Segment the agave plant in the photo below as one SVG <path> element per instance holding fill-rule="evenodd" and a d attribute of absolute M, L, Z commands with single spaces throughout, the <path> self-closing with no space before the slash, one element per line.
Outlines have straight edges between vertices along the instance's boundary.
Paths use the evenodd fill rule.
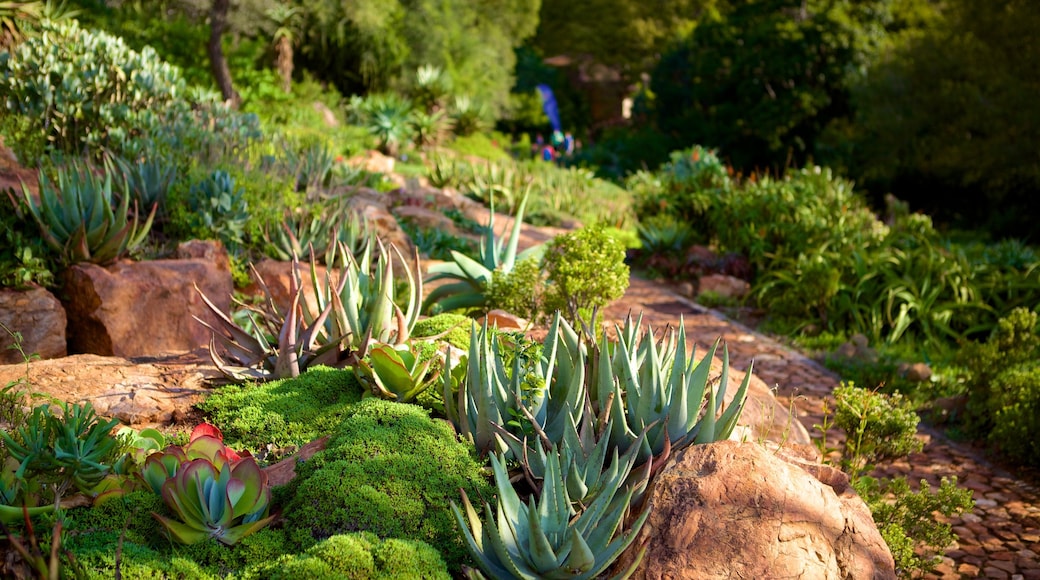
<path fill-rule="evenodd" d="M 58 252 L 67 263 L 85 262 L 106 263 L 119 258 L 142 243 L 150 230 L 156 210 L 154 206 L 144 223 L 140 225 L 137 213 L 129 210 L 130 194 L 125 180 L 121 180 L 122 190 L 118 207 L 113 206 L 113 171 L 106 171 L 103 178 L 95 174 L 89 164 L 73 163 L 67 167 L 57 169 L 55 182 L 41 169 L 39 175 L 39 204 L 23 182 L 22 187 L 23 195 L 29 210 L 37 224 L 46 243 Z"/>
<path fill-rule="evenodd" d="M 292 298 L 287 313 L 283 314 L 275 303 L 267 285 L 254 269 L 254 275 L 266 297 L 262 308 L 253 307 L 233 298 L 236 305 L 246 310 L 250 322 L 248 331 L 241 328 L 196 288 L 208 308 L 218 318 L 220 329 L 197 317 L 195 319 L 212 331 L 210 354 L 215 366 L 227 377 L 233 381 L 259 380 L 264 381 L 298 376 L 311 365 L 337 363 L 342 335 L 328 335 L 324 324 L 332 312 L 333 303 L 327 305 L 312 320 L 302 302 L 302 281 L 298 270 L 298 261 L 294 260 L 289 292 Z M 230 359 L 225 361 L 216 347 L 218 340 Z"/>
<path fill-rule="evenodd" d="M 452 121 L 443 110 L 438 110 L 428 113 L 421 110 L 413 110 L 410 116 L 410 123 L 413 131 L 416 144 L 422 147 L 436 146 L 442 142 L 452 129 Z"/>
<path fill-rule="evenodd" d="M 423 359 L 415 346 L 410 344 L 400 345 L 377 344 L 369 349 L 367 359 L 360 360 L 355 368 L 358 380 L 376 396 L 407 403 L 438 381 L 441 368 L 436 358 Z"/>
<path fill-rule="evenodd" d="M 597 577 L 632 543 L 650 512 L 645 508 L 626 532 L 622 527 L 633 491 L 622 489 L 632 466 L 632 457 L 625 461 L 614 456 L 613 466 L 602 483 L 602 492 L 579 512 L 573 502 L 575 498 L 568 493 L 568 473 L 562 468 L 559 454 L 553 449 L 548 456 L 544 484 L 537 502 L 533 496 L 524 505 L 511 484 L 504 458 L 492 456 L 491 461 L 498 490 L 498 504 L 494 512 L 488 503 L 484 504 L 485 516 L 482 520 L 463 491 L 463 510 L 452 502 L 451 507 L 470 551 L 482 571 L 492 578 L 565 578 L 588 579 Z M 629 568 L 615 578 L 629 577 L 644 556 L 644 547 Z M 466 569 L 468 578 L 485 578 L 479 571 Z"/>
<path fill-rule="evenodd" d="M 427 111 L 432 111 L 440 107 L 444 99 L 451 89 L 451 78 L 439 67 L 427 64 L 417 68 L 415 75 L 415 83 L 412 91 L 417 102 Z"/>
<path fill-rule="evenodd" d="M 189 194 L 189 203 L 202 227 L 212 232 L 229 248 L 235 248 L 243 243 L 246 229 L 249 220 L 248 203 L 245 197 L 245 190 L 236 184 L 235 179 L 224 170 L 215 170 L 209 177 L 191 186 Z"/>
<path fill-rule="evenodd" d="M 435 264 L 429 268 L 430 275 L 425 281 L 452 280 L 458 281 L 437 287 L 424 299 L 422 311 L 430 313 L 445 312 L 458 309 L 484 307 L 487 303 L 485 292 L 495 270 L 510 273 L 516 263 L 530 257 L 537 257 L 545 249 L 541 245 L 532 247 L 518 254 L 519 235 L 527 199 L 526 194 L 519 203 L 514 219 L 514 223 L 507 243 L 506 238 L 497 238 L 494 229 L 494 213 L 493 208 L 479 246 L 480 262 L 457 251 L 451 251 L 453 261 Z"/>
<path fill-rule="evenodd" d="M 451 104 L 450 113 L 457 135 L 465 136 L 480 132 L 487 124 L 488 111 L 484 104 L 466 95 L 457 95 Z"/>
<path fill-rule="evenodd" d="M 192 544 L 213 538 L 227 545 L 233 545 L 246 536 L 266 526 L 274 517 L 267 517 L 271 496 L 266 476 L 251 455 L 242 456 L 225 446 L 220 431 L 211 425 L 201 424 L 193 432 L 188 445 L 184 447 L 171 447 L 162 452 L 150 455 L 141 472 L 141 479 L 154 491 L 162 496 L 167 506 L 179 517 L 180 521 L 157 514 L 152 514 L 163 526 L 173 540 L 183 544 Z"/>

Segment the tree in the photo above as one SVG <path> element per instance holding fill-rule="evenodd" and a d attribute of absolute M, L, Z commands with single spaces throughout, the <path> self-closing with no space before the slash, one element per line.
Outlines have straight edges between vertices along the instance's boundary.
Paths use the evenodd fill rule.
<path fill-rule="evenodd" d="M 227 27 L 228 12 L 230 0 L 213 0 L 210 16 L 210 35 L 207 45 L 207 52 L 209 57 L 212 73 L 224 100 L 229 103 L 233 108 L 237 108 L 241 102 L 241 98 L 233 86 L 229 69 L 222 48 L 222 36 Z"/>
<path fill-rule="evenodd" d="M 273 41 L 276 54 L 276 67 L 282 80 L 282 88 L 285 93 L 291 93 L 291 83 L 294 66 L 294 45 L 297 39 L 295 30 L 299 12 L 298 8 L 280 5 L 266 11 L 267 16 L 278 26 L 273 35 Z"/>
<path fill-rule="evenodd" d="M 890 50 L 855 93 L 856 113 L 852 166 L 858 178 L 880 192 L 890 190 L 920 208 L 936 214 L 940 219 L 959 221 L 967 227 L 988 226 L 996 235 L 1040 236 L 1036 198 L 1040 191 L 1040 74 L 1040 45 L 1034 33 L 1040 24 L 1040 12 L 1031 0 L 950 0 L 943 18 L 916 35 L 910 35 Z"/>
<path fill-rule="evenodd" d="M 719 148 L 738 168 L 779 168 L 791 163 L 800 164 L 813 155 L 817 137 L 832 120 L 849 115 L 848 79 L 862 69 L 879 49 L 889 15 L 890 0 L 734 0 L 717 17 L 700 23 L 686 40 L 663 56 L 651 77 L 651 90 L 656 96 L 655 109 L 657 126 L 670 132 L 677 148 L 695 143 Z"/>

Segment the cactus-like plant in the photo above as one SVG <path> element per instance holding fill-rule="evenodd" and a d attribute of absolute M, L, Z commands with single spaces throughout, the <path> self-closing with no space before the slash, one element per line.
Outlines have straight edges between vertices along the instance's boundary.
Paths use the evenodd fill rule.
<path fill-rule="evenodd" d="M 359 361 L 355 369 L 359 381 L 368 388 L 375 396 L 400 402 L 408 402 L 437 382 L 440 376 L 440 367 L 436 358 L 423 359 L 414 345 L 407 344 L 395 346 L 386 344 L 377 344 L 369 349 L 368 357 Z"/>
<path fill-rule="evenodd" d="M 58 169 L 53 182 L 41 168 L 39 175 L 39 203 L 22 182 L 23 196 L 45 242 L 59 253 L 66 263 L 86 262 L 103 263 L 115 260 L 142 243 L 151 227 L 155 212 L 154 206 L 143 224 L 139 223 L 138 214 L 130 212 L 130 195 L 125 180 L 119 180 L 123 186 L 118 206 L 113 206 L 113 171 L 106 171 L 103 178 L 95 174 L 89 164 L 73 163 L 67 167 Z"/>
<path fill-rule="evenodd" d="M 537 502 L 533 496 L 524 504 L 511 484 L 504 459 L 493 455 L 491 461 L 498 490 L 498 505 L 494 511 L 486 502 L 483 522 L 463 491 L 463 510 L 452 502 L 452 509 L 470 551 L 482 571 L 492 578 L 564 578 L 591 579 L 599 575 L 632 543 L 650 512 L 645 508 L 626 532 L 622 527 L 633 491 L 623 489 L 635 458 L 619 459 L 615 452 L 612 466 L 601 484 L 601 492 L 579 512 L 573 502 L 577 499 L 568 493 L 568 474 L 561 465 L 559 452 L 553 447 L 547 458 L 544 484 Z M 626 579 L 643 558 L 645 547 L 634 560 L 633 564 L 617 577 Z M 485 577 L 479 571 L 466 569 L 467 577 L 474 579 Z"/>
<path fill-rule="evenodd" d="M 243 243 L 250 215 L 244 189 L 236 184 L 235 179 L 224 170 L 216 170 L 205 179 L 192 185 L 189 192 L 189 203 L 200 226 L 215 235 L 229 248 L 235 248 Z"/>
<path fill-rule="evenodd" d="M 456 251 L 451 252 L 453 261 L 433 265 L 429 269 L 430 276 L 425 281 L 456 280 L 438 287 L 428 295 L 423 303 L 423 312 L 444 312 L 464 308 L 484 307 L 486 303 L 485 291 L 495 271 L 510 272 L 518 261 L 537 256 L 544 250 L 542 246 L 534 246 L 518 254 L 519 234 L 528 197 L 526 194 L 520 202 L 515 215 L 513 227 L 508 238 L 498 238 L 494 231 L 494 216 L 493 205 L 490 218 L 482 236 L 479 248 L 479 261 Z"/>
<path fill-rule="evenodd" d="M 130 192 L 140 208 L 160 207 L 164 205 L 166 196 L 172 185 L 177 180 L 178 172 L 176 164 L 168 158 L 157 154 L 131 162 L 116 157 L 116 162 L 125 178 Z"/>

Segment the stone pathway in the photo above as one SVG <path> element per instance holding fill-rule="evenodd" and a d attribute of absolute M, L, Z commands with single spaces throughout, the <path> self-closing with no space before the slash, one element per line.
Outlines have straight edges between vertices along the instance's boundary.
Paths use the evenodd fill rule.
<path fill-rule="evenodd" d="M 957 476 L 960 485 L 973 490 L 976 503 L 974 512 L 951 520 L 959 539 L 930 578 L 984 578 L 1040 580 L 1040 492 L 1034 480 L 1012 474 L 986 460 L 983 452 L 965 444 L 950 441 L 937 431 L 922 428 L 925 445 L 923 451 L 880 469 L 877 474 L 889 476 L 906 475 L 913 484 L 923 479 L 934 488 L 943 477 Z M 679 296 L 667 286 L 633 277 L 625 297 L 604 312 L 604 319 L 621 321 L 630 310 L 635 314 L 642 310 L 644 323 L 659 329 L 676 324 L 682 316 L 689 339 L 696 342 L 698 353 L 703 353 L 720 335 L 727 342 L 732 366 L 744 371 L 754 359 L 754 373 L 769 385 L 775 385 L 778 398 L 787 405 L 794 404 L 795 414 L 814 437 L 820 435 L 811 428 L 821 421 L 824 402 L 839 383 L 839 377 L 808 357 L 776 341 Z"/>

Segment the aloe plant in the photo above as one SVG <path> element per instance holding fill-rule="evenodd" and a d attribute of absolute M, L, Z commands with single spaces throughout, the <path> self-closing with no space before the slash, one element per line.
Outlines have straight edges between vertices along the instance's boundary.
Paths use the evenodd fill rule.
<path fill-rule="evenodd" d="M 125 180 L 121 180 L 122 188 L 118 207 L 113 205 L 113 171 L 105 171 L 103 178 L 95 174 L 89 164 L 73 163 L 56 171 L 56 180 L 52 181 L 41 168 L 39 175 L 39 203 L 22 182 L 23 195 L 29 210 L 37 224 L 46 243 L 58 252 L 66 263 L 86 262 L 107 263 L 119 258 L 142 243 L 150 230 L 155 214 L 155 206 L 142 225 L 136 212 L 130 213 L 130 194 Z"/>
<path fill-rule="evenodd" d="M 368 387 L 375 396 L 400 402 L 408 402 L 437 382 L 440 376 L 440 366 L 436 358 L 423 359 L 414 345 L 399 345 L 377 344 L 369 349 L 367 359 L 360 360 L 355 368 L 357 377 L 362 384 Z"/>
<path fill-rule="evenodd" d="M 154 155 L 146 159 L 139 159 L 133 163 L 117 157 L 116 161 L 127 182 L 129 190 L 140 208 L 160 207 L 164 205 L 167 194 L 173 184 L 177 180 L 178 172 L 176 164 L 171 160 L 159 155 Z"/>
<path fill-rule="evenodd" d="M 265 250 L 268 255 L 277 260 L 291 261 L 293 255 L 306 259 L 312 256 L 321 261 L 327 263 L 337 241 L 343 243 L 350 252 L 356 256 L 362 252 L 372 232 L 367 222 L 358 213 L 350 211 L 344 203 L 324 203 L 316 213 L 307 212 L 290 214 L 278 226 L 264 229 L 264 238 L 267 243 Z"/>
<path fill-rule="evenodd" d="M 645 508 L 625 532 L 623 525 L 633 491 L 622 488 L 632 466 L 632 457 L 625 461 L 614 456 L 613 468 L 602 483 L 602 492 L 579 512 L 568 492 L 568 475 L 561 465 L 559 453 L 554 448 L 548 456 L 544 484 L 537 502 L 533 496 L 524 504 L 511 484 L 504 457 L 491 456 L 491 462 L 498 490 L 498 504 L 495 510 L 485 502 L 483 522 L 463 491 L 462 510 L 452 502 L 452 509 L 470 551 L 482 571 L 492 578 L 565 578 L 588 579 L 597 577 L 632 543 L 650 512 Z M 628 568 L 614 578 L 628 578 L 642 559 L 644 547 Z M 468 578 L 485 578 L 481 572 L 467 569 Z"/>
<path fill-rule="evenodd" d="M 441 280 L 457 280 L 436 288 L 425 299 L 422 310 L 429 313 L 444 312 L 464 308 L 484 307 L 488 303 L 485 292 L 494 272 L 498 270 L 508 274 L 518 261 L 537 256 L 543 251 L 543 245 L 535 246 L 518 254 L 519 234 L 528 197 L 526 194 L 519 203 L 509 238 L 498 238 L 494 231 L 494 206 L 481 238 L 478 261 L 456 251 L 451 251 L 452 261 L 433 265 L 429 269 L 430 275 L 425 282 Z"/>

